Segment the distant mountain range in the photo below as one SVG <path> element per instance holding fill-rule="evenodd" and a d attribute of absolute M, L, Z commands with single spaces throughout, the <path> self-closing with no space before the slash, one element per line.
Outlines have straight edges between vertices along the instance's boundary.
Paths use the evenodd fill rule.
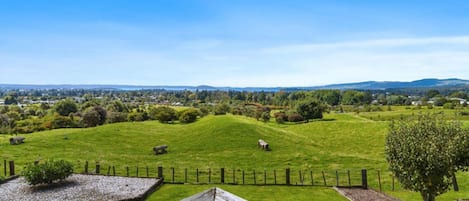
<path fill-rule="evenodd" d="M 450 79 L 424 79 L 408 82 L 386 81 L 372 81 L 352 83 L 335 84 L 319 86 L 303 87 L 216 87 L 204 85 L 198 86 L 148 86 L 126 85 L 37 85 L 15 84 L 0 84 L 0 90 L 5 90 L 20 89 L 24 90 L 37 89 L 82 89 L 117 90 L 147 90 L 151 89 L 174 90 L 189 90 L 193 91 L 198 90 L 219 90 L 226 91 L 230 90 L 239 91 L 267 91 L 272 92 L 283 90 L 287 91 L 308 90 L 333 89 L 345 90 L 349 89 L 364 90 L 378 90 L 395 89 L 418 88 L 428 88 L 453 87 L 461 87 L 465 86 L 469 87 L 469 80 L 465 80 L 452 78 Z"/>

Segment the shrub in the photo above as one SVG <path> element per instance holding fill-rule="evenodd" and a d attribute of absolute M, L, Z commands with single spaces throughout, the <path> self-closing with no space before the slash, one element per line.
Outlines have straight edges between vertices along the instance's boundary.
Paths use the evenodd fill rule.
<path fill-rule="evenodd" d="M 225 104 L 220 104 L 216 106 L 214 110 L 214 114 L 217 115 L 224 115 L 230 111 L 231 109 L 229 105 Z"/>
<path fill-rule="evenodd" d="M 261 117 L 264 122 L 268 122 L 269 121 L 271 117 L 270 112 L 263 112 L 261 115 Z"/>
<path fill-rule="evenodd" d="M 289 114 L 288 117 L 288 121 L 291 122 L 297 122 L 304 121 L 304 120 L 303 116 L 297 113 L 291 113 L 293 114 Z"/>
<path fill-rule="evenodd" d="M 284 113 L 286 112 L 276 112 L 275 114 L 274 112 L 274 117 L 277 119 L 282 119 L 282 122 L 287 121 L 288 121 L 288 116 Z M 278 123 L 278 120 L 277 121 Z"/>
<path fill-rule="evenodd" d="M 443 103 L 443 108 L 446 109 L 454 109 L 455 107 L 453 103 L 449 102 L 444 104 Z"/>
<path fill-rule="evenodd" d="M 280 116 L 279 116 L 275 118 L 275 119 L 278 124 L 282 124 L 286 121 Z"/>
<path fill-rule="evenodd" d="M 107 116 L 107 121 L 110 123 L 114 123 L 123 122 L 127 121 L 127 114 L 120 112 L 109 112 Z"/>
<path fill-rule="evenodd" d="M 189 108 L 182 111 L 181 112 L 179 116 L 179 119 L 181 123 L 191 123 L 196 121 L 198 114 L 199 116 L 199 112 L 198 110 L 193 108 Z"/>
<path fill-rule="evenodd" d="M 73 166 L 70 162 L 62 160 L 59 161 L 49 160 L 41 164 L 30 164 L 26 166 L 22 173 L 26 180 L 30 185 L 45 184 L 50 184 L 56 181 L 63 180 L 70 176 L 73 172 Z"/>

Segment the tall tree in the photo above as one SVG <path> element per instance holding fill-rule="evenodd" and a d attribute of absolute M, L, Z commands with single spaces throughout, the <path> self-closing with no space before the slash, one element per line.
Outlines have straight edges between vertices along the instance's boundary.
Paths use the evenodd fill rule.
<path fill-rule="evenodd" d="M 78 109 L 77 105 L 73 100 L 69 99 L 65 99 L 65 100 L 60 101 L 55 104 L 54 108 L 56 112 L 62 116 L 68 116 L 70 113 L 74 113 L 78 111 Z"/>
<path fill-rule="evenodd" d="M 385 145 L 386 158 L 389 163 L 391 170 L 405 189 L 420 192 L 421 196 L 424 201 L 434 201 L 436 196 L 448 191 L 450 185 L 455 172 L 465 167 L 469 164 L 468 149 L 469 132 L 461 127 L 459 122 L 443 120 L 442 115 L 419 115 L 417 120 L 413 121 L 409 120 L 402 120 L 391 123 L 389 133 L 386 139 L 386 147 Z"/>
<path fill-rule="evenodd" d="M 325 111 L 325 107 L 322 103 L 317 100 L 313 100 L 306 100 L 299 102 L 296 106 L 296 112 L 302 116 L 306 120 L 315 119 L 319 119 L 323 118 L 323 112 Z"/>

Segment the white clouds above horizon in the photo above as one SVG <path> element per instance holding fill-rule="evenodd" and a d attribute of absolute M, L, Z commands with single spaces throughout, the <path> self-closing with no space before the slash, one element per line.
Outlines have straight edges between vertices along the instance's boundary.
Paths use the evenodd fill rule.
<path fill-rule="evenodd" d="M 469 36 L 455 36 L 453 37 L 403 38 L 311 44 L 293 44 L 265 46 L 260 47 L 241 44 L 219 39 L 203 39 L 183 41 L 170 48 L 163 49 L 134 46 L 130 44 L 120 44 L 107 41 L 94 43 L 89 41 L 81 46 L 73 45 L 66 47 L 59 45 L 50 48 L 44 47 L 44 52 L 29 53 L 10 52 L 0 49 L 1 71 L 0 80 L 4 83 L 55 84 L 125 84 L 148 85 L 200 85 L 205 84 L 217 86 L 307 86 L 372 80 L 387 81 L 407 81 L 425 78 L 448 78 L 453 77 L 469 79 Z M 12 74 L 19 75 L 30 74 L 46 78 L 51 74 L 56 77 L 45 79 L 32 79 L 27 76 L 11 76 Z M 75 54 L 62 53 L 69 50 Z M 66 40 L 64 44 L 71 45 Z"/>
<path fill-rule="evenodd" d="M 373 80 L 387 80 L 406 81 L 430 77 L 435 78 L 455 77 L 469 80 L 469 25 L 468 2 L 454 0 L 444 1 L 367 1 L 312 1 L 302 0 L 280 1 L 263 0 L 257 1 L 138 1 L 97 1 L 87 0 L 66 3 L 27 0 L 5 2 L 0 8 L 0 83 L 50 84 L 124 84 L 147 85 L 196 85 L 235 86 L 304 86 Z"/>

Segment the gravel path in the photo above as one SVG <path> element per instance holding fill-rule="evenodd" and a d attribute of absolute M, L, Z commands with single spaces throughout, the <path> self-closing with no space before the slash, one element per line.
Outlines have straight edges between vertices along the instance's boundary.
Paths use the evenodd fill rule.
<path fill-rule="evenodd" d="M 63 200 L 72 201 L 106 200 L 112 200 L 114 201 L 132 199 L 143 195 L 160 180 L 152 178 L 133 178 L 106 176 L 84 175 L 74 174 L 61 183 L 53 184 L 49 186 L 40 185 L 38 186 L 30 187 L 23 178 L 18 178 L 0 185 L 0 200 L 17 201 L 65 201 Z"/>
<path fill-rule="evenodd" d="M 395 198 L 392 197 L 382 193 L 380 193 L 371 189 L 353 188 L 334 188 L 334 189 L 347 198 L 352 201 L 400 201 L 399 199 Z"/>

